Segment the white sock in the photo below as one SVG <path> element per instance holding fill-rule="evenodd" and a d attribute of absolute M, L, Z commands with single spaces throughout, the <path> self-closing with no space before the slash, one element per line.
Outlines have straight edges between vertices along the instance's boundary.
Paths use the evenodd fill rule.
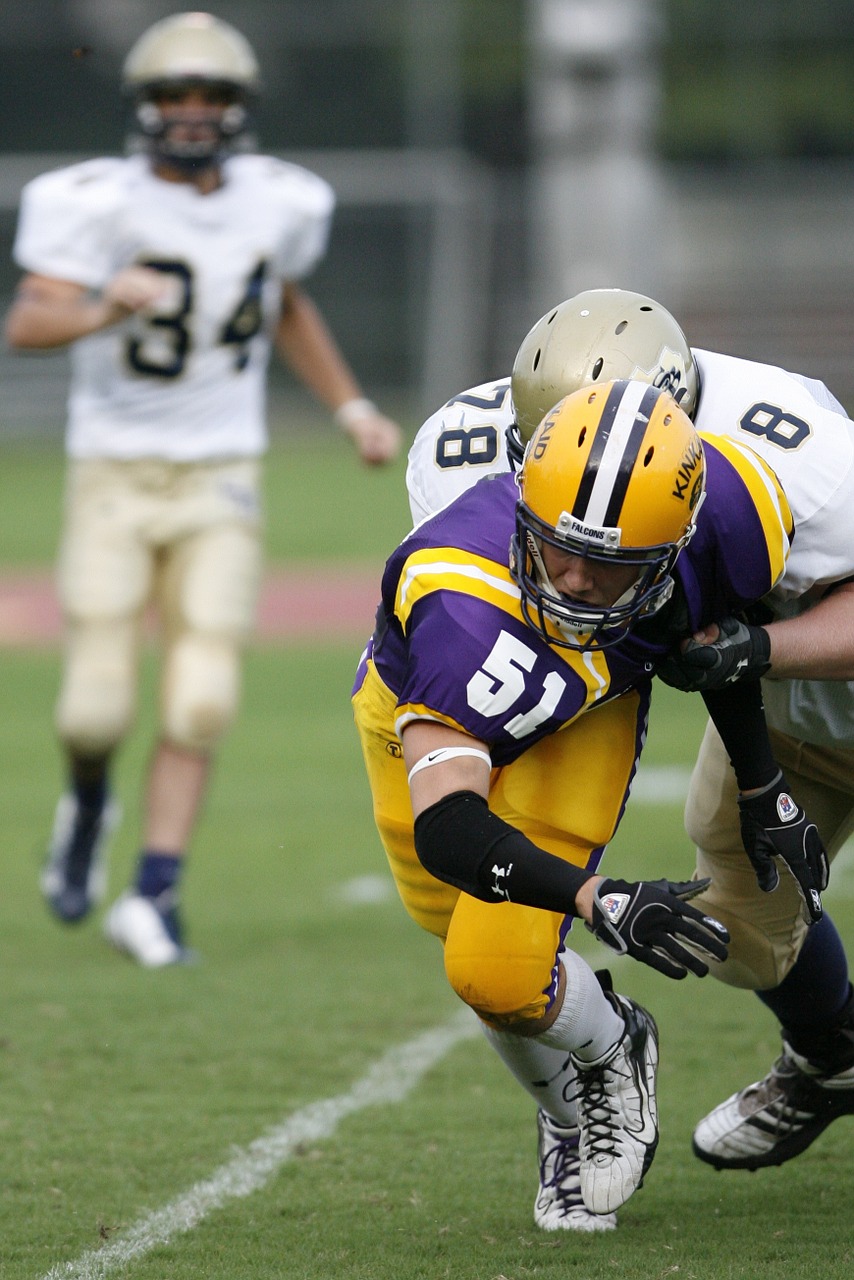
<path fill-rule="evenodd" d="M 575 1072 L 567 1049 L 558 1049 L 539 1042 L 537 1038 L 520 1036 L 479 1022 L 487 1040 L 496 1051 L 515 1078 L 545 1112 L 558 1124 L 569 1127 L 577 1127 L 577 1116 L 574 1095 Z"/>
<path fill-rule="evenodd" d="M 552 1026 L 535 1038 L 544 1046 L 570 1051 L 583 1061 L 594 1061 L 601 1056 L 621 1038 L 625 1030 L 624 1020 L 607 999 L 592 969 L 579 955 L 567 949 L 560 956 L 566 975 L 564 1002 Z"/>

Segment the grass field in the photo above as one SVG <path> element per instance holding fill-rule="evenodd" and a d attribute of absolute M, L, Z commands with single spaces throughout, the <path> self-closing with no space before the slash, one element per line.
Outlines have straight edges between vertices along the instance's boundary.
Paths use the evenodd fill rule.
<path fill-rule="evenodd" d="M 66 930 L 47 917 L 36 888 L 42 847 L 62 776 L 50 722 L 58 668 L 55 652 L 1 651 L 0 828 L 5 852 L 0 940 L 5 998 L 0 1040 L 3 1093 L 0 1189 L 0 1278 L 121 1276 L 133 1280 L 441 1280 L 652 1280 L 672 1276 L 702 1280 L 840 1280 L 852 1271 L 850 1121 L 839 1121 L 802 1159 L 759 1175 L 716 1174 L 690 1155 L 692 1125 L 709 1106 L 768 1066 L 778 1049 L 774 1022 L 753 997 L 694 979 L 675 984 L 630 961 L 611 963 L 617 986 L 651 1006 L 661 1027 L 661 1144 L 646 1185 L 621 1212 L 618 1232 L 594 1238 L 545 1236 L 532 1226 L 536 1140 L 533 1107 L 480 1039 L 459 1029 L 459 1005 L 444 981 L 438 946 L 410 923 L 392 893 L 375 834 L 347 697 L 359 642 L 328 637 L 312 647 L 257 647 L 248 655 L 243 713 L 222 751 L 186 881 L 185 910 L 198 965 L 148 974 L 112 953 L 100 935 L 100 918 Z M 299 443 L 275 450 L 267 476 L 271 559 L 379 565 L 407 524 L 402 472 L 364 473 L 340 447 Z M 54 456 L 12 450 L 0 470 L 0 543 L 4 565 L 39 567 L 53 555 L 60 473 Z M 687 875 L 692 865 L 678 799 L 654 804 L 640 788 L 605 865 L 626 875 Z M 661 688 L 656 696 L 645 768 L 688 765 L 704 719 L 699 702 Z M 153 730 L 148 709 L 119 759 L 116 782 L 125 812 L 111 865 L 111 894 L 125 886 L 136 852 L 140 780 Z M 854 922 L 854 872 L 844 859 L 826 899 L 845 934 Z M 611 957 L 581 929 L 573 939 L 596 966 Z"/>

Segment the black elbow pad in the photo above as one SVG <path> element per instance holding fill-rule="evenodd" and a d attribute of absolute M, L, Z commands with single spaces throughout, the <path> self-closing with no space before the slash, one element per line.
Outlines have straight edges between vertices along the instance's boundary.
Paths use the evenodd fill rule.
<path fill-rule="evenodd" d="M 465 790 L 449 794 L 419 814 L 414 826 L 415 848 L 421 864 L 434 877 L 486 902 L 509 901 L 566 914 L 575 914 L 575 897 L 581 885 L 595 873 L 576 866 L 539 848 L 521 832 L 490 811 L 486 800 L 476 792 Z"/>
<path fill-rule="evenodd" d="M 491 843 L 489 818 L 493 817 L 484 798 L 473 791 L 463 790 L 446 796 L 420 814 L 414 825 L 415 848 L 420 862 L 431 875 L 485 901 L 501 901 L 503 896 L 484 891 L 481 881 L 481 865 L 488 856 Z"/>

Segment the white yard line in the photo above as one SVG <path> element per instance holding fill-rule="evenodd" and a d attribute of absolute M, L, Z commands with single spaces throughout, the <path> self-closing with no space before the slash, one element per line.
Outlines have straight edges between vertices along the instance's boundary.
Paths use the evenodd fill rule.
<path fill-rule="evenodd" d="M 418 1085 L 426 1073 L 456 1045 L 479 1034 L 477 1021 L 470 1011 L 465 1010 L 443 1026 L 436 1027 L 388 1051 L 347 1093 L 313 1103 L 298 1111 L 241 1150 L 233 1158 L 160 1209 L 146 1214 L 114 1241 L 51 1269 L 43 1280 L 100 1280 L 199 1224 L 209 1214 L 235 1199 L 246 1197 L 265 1186 L 302 1145 L 330 1138 L 344 1119 L 368 1107 L 400 1102 Z"/>
<path fill-rule="evenodd" d="M 640 804 L 651 805 L 682 805 L 687 795 L 692 765 L 645 765 L 641 763 L 632 787 L 630 798 L 628 803 L 630 807 Z"/>

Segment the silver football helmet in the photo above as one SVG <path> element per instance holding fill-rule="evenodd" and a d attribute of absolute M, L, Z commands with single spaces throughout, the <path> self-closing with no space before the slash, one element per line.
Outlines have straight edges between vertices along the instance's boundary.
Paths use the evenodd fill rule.
<path fill-rule="evenodd" d="M 122 90 L 134 100 L 136 134 L 134 145 L 177 167 L 192 170 L 216 164 L 230 151 L 240 146 L 249 126 L 249 103 L 260 87 L 260 71 L 255 55 L 246 38 L 232 26 L 204 11 L 175 14 L 154 24 L 136 41 L 125 59 L 122 75 Z M 169 94 L 201 85 L 216 95 L 217 112 L 210 138 L 203 141 L 182 139 L 174 113 L 167 122 L 159 104 Z"/>
<path fill-rule="evenodd" d="M 512 394 L 516 422 L 508 432 L 508 453 L 519 466 L 526 445 L 542 419 L 560 399 L 585 386 L 615 379 L 641 380 L 669 393 L 690 418 L 695 411 L 698 393 L 698 375 L 692 351 L 680 326 L 665 308 L 645 295 L 618 289 L 599 289 L 582 292 L 551 309 L 533 326 L 517 351 L 512 374 Z"/>

